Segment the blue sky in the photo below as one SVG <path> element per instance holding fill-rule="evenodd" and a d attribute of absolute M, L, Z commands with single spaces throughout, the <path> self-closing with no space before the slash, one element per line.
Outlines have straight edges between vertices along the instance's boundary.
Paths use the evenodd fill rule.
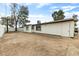
<path fill-rule="evenodd" d="M 36 23 L 37 20 L 41 20 L 41 22 L 44 22 L 53 21 L 53 18 L 51 16 L 52 13 L 57 10 L 61 9 L 65 12 L 65 16 L 67 16 L 64 18 L 71 18 L 73 14 L 74 14 L 78 15 L 78 19 L 79 17 L 79 3 L 19 3 L 19 5 L 23 5 L 28 6 L 29 12 L 29 19 L 31 22 L 32 23 Z M 0 3 L 0 16 L 4 16 L 9 15 L 11 14 L 10 9 L 10 4 L 9 3 L 5 4 L 7 3 Z M 77 23 L 78 25 L 79 27 L 79 22 Z"/>

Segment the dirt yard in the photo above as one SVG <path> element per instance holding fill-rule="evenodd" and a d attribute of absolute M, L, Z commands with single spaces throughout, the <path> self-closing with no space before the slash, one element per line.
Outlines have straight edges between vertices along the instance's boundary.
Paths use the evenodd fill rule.
<path fill-rule="evenodd" d="M 6 33 L 3 38 L 0 39 L 0 55 L 2 56 L 6 56 L 4 55 L 9 56 L 68 56 L 66 55 L 70 56 L 73 55 L 76 56 L 74 55 L 79 55 L 79 38 L 78 40 L 79 37 L 76 37 L 72 39 L 72 38 L 61 37 L 48 35 L 40 34 L 25 33 L 18 32 L 16 33 Z"/>

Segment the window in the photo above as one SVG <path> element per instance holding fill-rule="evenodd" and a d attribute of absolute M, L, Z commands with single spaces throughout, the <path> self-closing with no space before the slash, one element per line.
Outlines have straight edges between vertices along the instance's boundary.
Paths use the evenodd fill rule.
<path fill-rule="evenodd" d="M 36 30 L 39 31 L 41 31 L 41 25 L 39 24 L 36 25 Z"/>
<path fill-rule="evenodd" d="M 32 30 L 34 30 L 34 25 L 32 25 Z"/>
<path fill-rule="evenodd" d="M 30 29 L 28 28 L 30 27 L 26 26 L 26 30 Z"/>

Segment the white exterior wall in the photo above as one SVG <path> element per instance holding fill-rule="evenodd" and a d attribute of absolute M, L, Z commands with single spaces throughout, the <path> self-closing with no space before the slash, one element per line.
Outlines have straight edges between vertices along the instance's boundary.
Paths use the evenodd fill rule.
<path fill-rule="evenodd" d="M 34 26 L 34 28 L 33 32 L 40 33 L 50 34 L 63 36 L 70 37 L 74 37 L 74 21 L 69 21 L 67 22 L 61 22 L 57 23 L 47 24 L 41 25 L 41 31 L 36 31 L 36 26 Z"/>
<path fill-rule="evenodd" d="M 24 28 L 24 32 L 32 32 L 31 28 L 31 24 L 29 27 L 28 25 L 28 31 L 25 26 Z"/>
<path fill-rule="evenodd" d="M 18 31 L 23 32 L 24 32 L 24 28 L 17 28 Z"/>
<path fill-rule="evenodd" d="M 74 37 L 75 31 L 75 24 L 74 26 L 75 22 L 73 21 L 71 22 L 70 23 L 70 37 Z"/>
<path fill-rule="evenodd" d="M 15 28 L 10 27 L 8 30 L 9 31 L 15 31 Z"/>
<path fill-rule="evenodd" d="M 0 37 L 4 37 L 3 36 L 5 32 L 5 26 L 4 25 L 0 25 Z"/>

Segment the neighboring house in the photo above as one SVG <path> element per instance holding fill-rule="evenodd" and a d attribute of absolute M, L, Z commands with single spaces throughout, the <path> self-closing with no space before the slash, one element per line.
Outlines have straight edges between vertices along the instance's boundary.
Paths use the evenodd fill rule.
<path fill-rule="evenodd" d="M 6 30 L 5 31 L 6 27 L 5 25 L 1 25 L 0 23 L 0 37 L 3 37 L 4 34 Z"/>
<path fill-rule="evenodd" d="M 65 19 L 63 20 L 55 21 L 44 23 L 39 24 L 35 24 L 31 25 L 31 24 L 26 26 L 24 29 L 24 32 L 29 32 L 42 33 L 47 34 L 58 35 L 68 37 L 74 37 L 75 31 L 75 25 L 74 25 L 76 21 L 77 20 L 71 19 Z"/>

